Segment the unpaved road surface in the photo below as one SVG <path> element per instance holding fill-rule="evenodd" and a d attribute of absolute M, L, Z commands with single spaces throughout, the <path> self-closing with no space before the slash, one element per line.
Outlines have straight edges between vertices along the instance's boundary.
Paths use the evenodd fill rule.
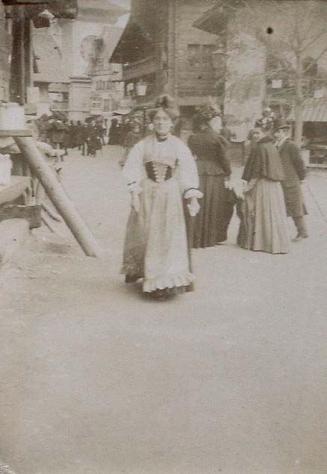
<path fill-rule="evenodd" d="M 57 226 L 63 237 L 52 236 L 44 229 L 36 233 L 14 263 L 1 272 L 0 458 L 20 474 L 273 474 L 322 474 L 327 472 L 327 368 L 326 225 L 320 211 L 327 211 L 327 176 L 314 173 L 309 177 L 306 194 L 309 211 L 310 239 L 293 245 L 289 256 L 273 256 L 245 251 L 234 246 L 238 218 L 233 219 L 228 244 L 194 252 L 194 266 L 197 277 L 196 291 L 166 302 L 153 302 L 143 298 L 136 287 L 126 287 L 119 273 L 122 243 L 128 208 L 128 200 L 118 164 L 120 149 L 107 147 L 102 157 L 91 159 L 72 154 L 65 164 L 64 185 L 106 252 L 102 260 L 85 258 L 63 225 Z"/>

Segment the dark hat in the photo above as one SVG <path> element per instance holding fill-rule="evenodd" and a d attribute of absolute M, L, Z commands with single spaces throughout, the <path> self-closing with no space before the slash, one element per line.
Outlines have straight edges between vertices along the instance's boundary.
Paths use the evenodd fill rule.
<path fill-rule="evenodd" d="M 209 105 L 205 105 L 201 106 L 197 109 L 196 116 L 197 120 L 201 122 L 208 122 L 215 117 L 219 115 L 219 112 L 213 106 L 208 104 Z"/>
<path fill-rule="evenodd" d="M 135 125 L 140 125 L 140 126 L 142 125 L 142 121 L 140 117 L 136 116 L 132 116 L 130 119 L 130 123 L 133 127 Z"/>

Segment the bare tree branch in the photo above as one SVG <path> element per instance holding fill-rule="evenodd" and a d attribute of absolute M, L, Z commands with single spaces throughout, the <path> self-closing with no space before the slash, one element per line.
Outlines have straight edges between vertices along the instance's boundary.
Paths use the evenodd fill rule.
<path fill-rule="evenodd" d="M 324 36 L 327 36 L 327 26 L 326 28 L 322 30 L 314 36 L 301 48 L 302 53 L 303 52 L 311 46 L 321 38 Z"/>

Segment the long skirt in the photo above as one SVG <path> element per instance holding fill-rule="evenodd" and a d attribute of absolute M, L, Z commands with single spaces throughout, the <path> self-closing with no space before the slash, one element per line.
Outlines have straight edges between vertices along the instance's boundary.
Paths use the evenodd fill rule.
<path fill-rule="evenodd" d="M 183 204 L 178 181 L 174 177 L 161 183 L 157 183 L 149 179 L 145 179 L 142 184 L 142 191 L 140 195 L 140 208 L 139 213 L 132 209 L 128 221 L 124 249 L 122 273 L 132 277 L 143 278 L 143 291 L 148 294 L 159 290 L 188 289 L 194 280 L 194 276 L 191 271 Z"/>
<path fill-rule="evenodd" d="M 238 238 L 238 244 L 243 248 L 257 251 L 261 251 L 276 254 L 281 254 L 288 253 L 289 249 L 289 240 L 287 218 L 283 192 L 280 183 L 260 178 L 252 190 L 246 193 L 244 200 L 239 207 L 239 214 L 241 221 Z"/>
<path fill-rule="evenodd" d="M 226 240 L 228 227 L 232 217 L 234 204 L 234 197 L 231 191 L 227 190 L 224 183 L 224 176 L 220 175 L 216 176 L 206 176 L 200 176 L 200 188 L 203 193 L 203 197 L 201 200 L 201 208 L 199 213 L 194 219 L 193 241 L 192 248 L 202 248 L 214 246 Z"/>

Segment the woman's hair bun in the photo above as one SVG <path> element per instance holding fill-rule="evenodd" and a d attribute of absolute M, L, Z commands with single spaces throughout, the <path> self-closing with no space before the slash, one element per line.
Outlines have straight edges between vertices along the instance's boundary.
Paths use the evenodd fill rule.
<path fill-rule="evenodd" d="M 155 107 L 158 108 L 165 108 L 163 109 L 170 108 L 177 108 L 175 100 L 169 95 L 167 94 L 163 94 L 158 97 L 155 102 Z"/>
<path fill-rule="evenodd" d="M 163 95 L 158 96 L 154 104 L 154 109 L 151 111 L 150 116 L 151 121 L 159 109 L 163 109 L 169 116 L 174 122 L 179 116 L 179 110 L 175 100 L 170 95 L 166 94 L 161 94 Z"/>

